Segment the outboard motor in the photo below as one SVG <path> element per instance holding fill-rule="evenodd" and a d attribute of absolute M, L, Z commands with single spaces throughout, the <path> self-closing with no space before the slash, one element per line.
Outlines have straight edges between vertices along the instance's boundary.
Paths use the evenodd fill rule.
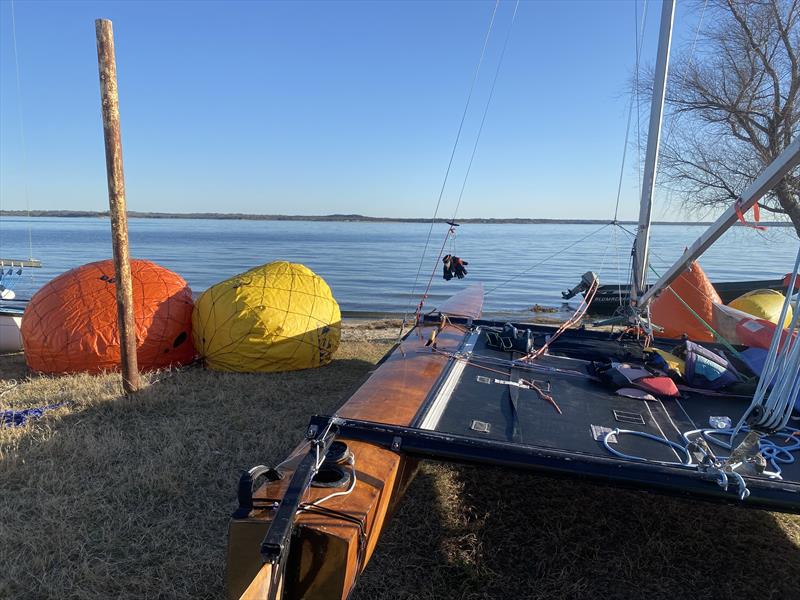
<path fill-rule="evenodd" d="M 585 293 L 592 285 L 596 280 L 599 286 L 599 278 L 595 272 L 589 271 L 582 275 L 581 280 L 575 287 L 568 291 L 562 292 L 562 298 L 565 300 L 569 300 L 579 293 Z"/>

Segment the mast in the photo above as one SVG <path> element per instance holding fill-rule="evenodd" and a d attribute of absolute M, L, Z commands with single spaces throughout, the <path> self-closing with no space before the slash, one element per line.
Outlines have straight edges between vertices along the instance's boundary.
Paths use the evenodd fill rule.
<path fill-rule="evenodd" d="M 639 304 L 644 306 L 678 277 L 687 267 L 716 241 L 723 233 L 737 222 L 738 214 L 747 212 L 761 198 L 778 184 L 785 175 L 800 165 L 800 136 L 788 146 L 761 173 L 751 184 L 737 201 L 731 206 L 706 230 L 662 276 L 655 284 L 642 295 Z"/>
<path fill-rule="evenodd" d="M 655 185 L 661 130 L 670 52 L 675 0 L 663 0 L 661 15 L 659 40 L 651 105 L 645 164 L 637 234 L 634 247 L 633 280 L 631 292 L 631 302 L 635 304 L 645 290 L 647 275 L 652 202 Z"/>

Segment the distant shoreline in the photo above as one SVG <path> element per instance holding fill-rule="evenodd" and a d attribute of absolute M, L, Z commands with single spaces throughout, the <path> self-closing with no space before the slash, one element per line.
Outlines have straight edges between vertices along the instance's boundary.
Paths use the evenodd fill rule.
<path fill-rule="evenodd" d="M 128 211 L 128 218 L 173 219 L 237 220 L 244 221 L 282 221 L 337 222 L 392 223 L 431 223 L 431 218 L 375 217 L 353 214 L 309 215 L 273 215 L 230 213 L 172 213 Z M 610 224 L 611 220 L 593 219 L 542 219 L 520 218 L 465 218 L 457 220 L 458 223 L 471 224 L 580 224 L 599 225 Z M 104 218 L 109 218 L 109 213 L 105 211 L 30 210 L 30 212 L 18 210 L 1 210 L 0 216 L 21 217 Z M 696 225 L 709 225 L 711 222 L 671 221 L 654 221 L 653 225 L 673 225 L 677 226 Z M 765 225 L 783 227 L 792 227 L 790 222 L 766 222 Z M 616 221 L 624 225 L 636 225 L 637 221 Z M 435 223 L 446 223 L 448 219 L 436 218 Z"/>

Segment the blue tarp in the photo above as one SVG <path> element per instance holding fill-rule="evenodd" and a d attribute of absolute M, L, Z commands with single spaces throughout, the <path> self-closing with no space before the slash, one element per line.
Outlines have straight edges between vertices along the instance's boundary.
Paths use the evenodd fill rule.
<path fill-rule="evenodd" d="M 0 419 L 0 426 L 5 427 L 17 427 L 24 426 L 29 419 L 38 419 L 42 417 L 44 413 L 58 408 L 66 404 L 66 402 L 59 402 L 59 403 L 20 410 L 12 410 L 14 409 L 3 410 Z"/>

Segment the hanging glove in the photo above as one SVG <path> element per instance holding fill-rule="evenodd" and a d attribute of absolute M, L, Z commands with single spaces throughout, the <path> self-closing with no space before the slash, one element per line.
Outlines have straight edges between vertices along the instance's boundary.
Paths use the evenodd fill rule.
<path fill-rule="evenodd" d="M 453 271 L 454 264 L 453 266 L 452 256 L 448 254 L 443 259 L 443 278 L 447 281 L 451 280 L 454 274 Z"/>
<path fill-rule="evenodd" d="M 455 275 L 458 279 L 463 279 L 467 275 L 467 271 L 464 267 L 470 263 L 465 261 L 458 257 L 453 256 L 452 259 L 453 267 L 453 271 Z"/>

